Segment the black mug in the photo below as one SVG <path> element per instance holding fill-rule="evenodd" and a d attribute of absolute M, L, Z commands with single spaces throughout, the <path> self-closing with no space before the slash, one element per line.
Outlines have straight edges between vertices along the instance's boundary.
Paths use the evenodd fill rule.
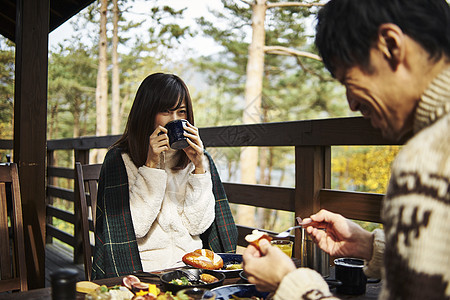
<path fill-rule="evenodd" d="M 171 148 L 174 149 L 183 149 L 189 146 L 187 139 L 184 135 L 185 129 L 184 131 L 184 126 L 187 122 L 186 120 L 182 119 L 177 119 L 179 120 L 175 120 L 168 122 L 165 126 L 165 127 L 168 131 L 169 143 Z"/>
<path fill-rule="evenodd" d="M 339 287 L 338 285 L 336 291 L 341 294 L 350 295 L 358 295 L 365 294 L 366 290 L 367 278 L 363 271 L 364 263 L 363 259 L 349 258 L 339 258 L 334 260 L 335 266 L 335 278 L 343 283 Z"/>
<path fill-rule="evenodd" d="M 78 273 L 77 269 L 67 268 L 57 270 L 50 275 L 51 279 L 52 293 L 52 299 L 57 300 L 76 300 L 76 285 Z"/>

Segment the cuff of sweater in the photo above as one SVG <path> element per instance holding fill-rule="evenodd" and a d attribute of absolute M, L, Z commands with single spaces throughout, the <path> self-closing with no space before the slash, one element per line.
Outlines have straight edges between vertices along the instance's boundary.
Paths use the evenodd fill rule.
<path fill-rule="evenodd" d="M 332 295 L 327 284 L 319 273 L 309 268 L 300 268 L 291 272 L 284 277 L 279 286 L 274 296 L 274 300 L 301 299 L 321 299 L 332 296 Z"/>
<path fill-rule="evenodd" d="M 375 229 L 373 232 L 374 236 L 373 245 L 373 251 L 371 261 L 365 261 L 364 272 L 367 277 L 377 278 L 381 278 L 381 271 L 383 264 L 383 259 L 385 247 L 385 237 L 383 229 Z"/>

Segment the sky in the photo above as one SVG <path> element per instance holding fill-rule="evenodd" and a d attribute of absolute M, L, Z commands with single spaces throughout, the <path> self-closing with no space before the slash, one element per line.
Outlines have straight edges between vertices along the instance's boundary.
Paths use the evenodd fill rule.
<path fill-rule="evenodd" d="M 223 6 L 220 0 L 167 0 L 165 3 L 176 9 L 187 8 L 184 14 L 185 15 L 185 19 L 179 21 L 181 26 L 191 26 L 196 27 L 195 18 L 203 16 L 207 17 L 211 15 L 208 10 L 208 8 L 218 9 Z M 184 42 L 192 46 L 195 45 L 198 55 L 209 55 L 217 52 L 221 49 L 210 39 L 198 35 L 192 39 L 188 39 Z M 72 26 L 68 20 L 67 22 L 62 25 L 50 33 L 49 38 L 50 49 L 63 41 L 74 33 Z M 155 1 L 136 0 L 133 5 L 131 10 L 133 13 L 132 18 L 135 19 L 144 19 L 142 12 L 147 11 L 154 5 Z M 109 31 L 108 34 L 112 34 Z"/>

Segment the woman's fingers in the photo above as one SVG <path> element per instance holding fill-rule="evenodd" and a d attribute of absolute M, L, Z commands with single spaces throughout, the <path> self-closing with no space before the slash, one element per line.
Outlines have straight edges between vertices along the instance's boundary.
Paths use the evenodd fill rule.
<path fill-rule="evenodd" d="M 168 132 L 168 130 L 164 127 L 160 125 L 159 125 L 150 136 L 151 138 L 154 137 L 160 136 L 162 134 L 167 134 Z"/>
<path fill-rule="evenodd" d="M 201 140 L 199 134 L 198 128 L 197 128 L 189 123 L 186 123 L 188 124 L 184 127 L 185 131 L 184 135 L 187 137 L 197 145 L 203 147 L 202 141 Z"/>
<path fill-rule="evenodd" d="M 184 135 L 188 137 L 187 141 L 190 146 L 198 153 L 202 154 L 204 149 L 203 150 L 203 145 L 201 141 L 199 140 L 197 140 L 187 135 Z"/>
<path fill-rule="evenodd" d="M 184 127 L 185 131 L 184 136 L 188 137 L 187 141 L 190 146 L 199 154 L 203 154 L 203 150 L 204 150 L 203 144 L 200 138 L 198 128 L 192 125 L 188 122 Z"/>
<path fill-rule="evenodd" d="M 187 122 L 185 126 L 184 127 L 185 130 L 193 134 L 199 135 L 198 134 L 198 128 L 188 122 Z"/>
<path fill-rule="evenodd" d="M 159 155 L 160 153 L 169 149 L 169 141 L 167 133 L 167 129 L 161 126 L 158 126 L 150 136 L 149 145 L 150 150 L 155 154 Z"/>

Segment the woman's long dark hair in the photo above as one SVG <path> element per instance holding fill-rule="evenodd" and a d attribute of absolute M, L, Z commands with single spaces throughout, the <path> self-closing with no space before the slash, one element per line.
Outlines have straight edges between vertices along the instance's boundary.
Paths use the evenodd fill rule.
<path fill-rule="evenodd" d="M 178 109 L 185 100 L 187 115 L 187 120 L 194 125 L 194 121 L 192 104 L 188 88 L 181 78 L 173 74 L 155 73 L 145 78 L 138 89 L 130 112 L 125 130 L 122 136 L 112 147 L 120 147 L 124 152 L 128 153 L 134 164 L 139 168 L 145 164 L 147 157 L 150 136 L 153 132 L 155 128 L 155 120 L 157 114 L 164 111 Z M 177 170 L 185 168 L 189 164 L 189 159 L 184 151 L 179 151 L 179 160 L 172 169 Z"/>

